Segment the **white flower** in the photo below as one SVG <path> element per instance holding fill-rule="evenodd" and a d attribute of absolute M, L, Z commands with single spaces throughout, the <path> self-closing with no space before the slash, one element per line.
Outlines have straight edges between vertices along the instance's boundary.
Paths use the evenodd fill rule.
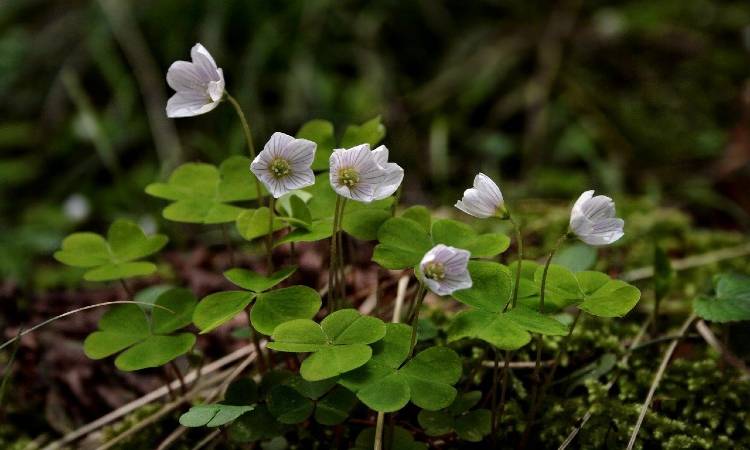
<path fill-rule="evenodd" d="M 587 244 L 594 246 L 601 246 L 610 244 L 621 238 L 624 234 L 623 230 L 624 222 L 621 218 L 616 218 L 615 205 L 612 199 L 604 195 L 594 196 L 594 190 L 583 192 L 572 208 L 570 222 L 570 231 Z"/>
<path fill-rule="evenodd" d="M 315 180 L 311 166 L 315 156 L 316 146 L 314 142 L 304 139 L 297 139 L 284 133 L 276 132 L 271 137 L 262 150 L 251 163 L 250 169 L 264 185 L 274 198 L 278 198 L 290 191 L 303 188 L 314 184 Z"/>
<path fill-rule="evenodd" d="M 347 149 L 335 149 L 330 158 L 330 182 L 335 192 L 347 198 L 367 203 L 385 198 L 393 194 L 398 188 L 403 178 L 403 169 L 397 164 L 388 162 L 388 149 L 384 146 L 378 147 L 375 151 L 371 151 L 369 144 L 363 144 Z"/>
<path fill-rule="evenodd" d="M 470 288 L 473 284 L 467 267 L 470 256 L 470 251 L 448 246 L 442 244 L 438 244 L 426 253 L 420 263 L 419 267 L 422 280 L 430 290 L 439 295 L 449 295 L 458 290 Z"/>
<path fill-rule="evenodd" d="M 487 218 L 495 216 L 502 218 L 507 218 L 508 214 L 501 191 L 497 185 L 487 176 L 482 173 L 478 173 L 474 179 L 473 188 L 466 189 L 462 199 L 456 202 L 455 207 L 468 214 L 478 218 Z"/>
<path fill-rule="evenodd" d="M 166 108 L 167 114 L 170 118 L 196 116 L 213 110 L 220 102 L 224 94 L 225 83 L 222 69 L 218 68 L 212 56 L 199 42 L 191 50 L 192 62 L 182 61 L 176 61 L 169 68 L 167 74 L 167 82 L 176 92 L 168 101 Z"/>
<path fill-rule="evenodd" d="M 372 153 L 376 162 L 386 173 L 385 178 L 381 184 L 376 189 L 374 196 L 376 201 L 377 200 L 383 199 L 394 194 L 403 181 L 404 171 L 397 163 L 388 162 L 389 152 L 386 146 L 382 145 L 372 151 Z"/>

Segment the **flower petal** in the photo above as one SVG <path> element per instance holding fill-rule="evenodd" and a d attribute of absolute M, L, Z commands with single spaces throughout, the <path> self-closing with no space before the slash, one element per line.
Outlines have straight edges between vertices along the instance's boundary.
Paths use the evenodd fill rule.
<path fill-rule="evenodd" d="M 201 74 L 203 79 L 207 81 L 216 81 L 223 80 L 223 74 L 220 73 L 217 65 L 210 53 L 205 48 L 202 44 L 198 43 L 191 48 L 191 57 L 194 64 Z"/>
<path fill-rule="evenodd" d="M 211 81 L 203 78 L 200 70 L 192 63 L 184 61 L 176 61 L 168 68 L 166 79 L 169 86 L 176 91 L 180 92 L 184 91 L 191 92 L 206 92 L 207 83 Z"/>
<path fill-rule="evenodd" d="M 217 107 L 219 103 L 218 101 L 213 101 L 205 95 L 201 96 L 195 92 L 176 92 L 168 101 L 166 108 L 167 116 L 171 118 L 196 116 L 210 111 Z"/>

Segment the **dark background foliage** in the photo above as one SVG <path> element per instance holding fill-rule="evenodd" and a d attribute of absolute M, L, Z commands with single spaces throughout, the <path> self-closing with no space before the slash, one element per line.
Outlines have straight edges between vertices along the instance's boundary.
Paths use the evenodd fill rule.
<path fill-rule="evenodd" d="M 45 258 L 69 229 L 105 223 L 125 211 L 137 218 L 158 220 L 158 204 L 143 194 L 143 187 L 184 160 L 218 161 L 244 150 L 238 123 L 227 106 L 199 118 L 170 121 L 162 112 L 169 91 L 163 77 L 171 61 L 188 58 L 191 45 L 200 40 L 225 70 L 228 88 L 248 110 L 257 140 L 263 142 L 275 130 L 292 132 L 310 118 L 326 118 L 341 126 L 382 115 L 389 132 L 386 142 L 395 160 L 407 169 L 406 202 L 452 203 L 478 169 L 499 178 L 511 197 L 550 197 L 568 200 L 590 186 L 615 194 L 635 194 L 691 207 L 704 222 L 726 226 L 747 223 L 750 98 L 747 82 L 750 41 L 750 5 L 743 1 L 510 1 L 232 1 L 162 0 L 154 2 L 6 0 L 0 6 L 0 271 L 4 279 L 25 284 L 33 255 Z M 83 199 L 91 208 L 83 220 L 70 220 L 60 211 L 67 198 L 73 207 Z"/>

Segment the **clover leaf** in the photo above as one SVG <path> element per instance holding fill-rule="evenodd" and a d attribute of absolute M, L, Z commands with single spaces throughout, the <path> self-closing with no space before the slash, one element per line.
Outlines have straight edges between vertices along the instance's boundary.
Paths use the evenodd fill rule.
<path fill-rule="evenodd" d="M 389 269 L 402 269 L 412 267 L 418 263 L 427 251 L 435 245 L 440 243 L 468 250 L 476 258 L 492 257 L 507 250 L 510 241 L 508 237 L 500 233 L 479 234 L 471 226 L 457 221 L 446 219 L 435 221 L 428 232 L 426 227 L 430 222 L 429 217 L 420 212 L 411 211 L 408 217 L 400 217 L 392 218 L 384 222 L 378 231 L 377 236 L 379 243 L 374 249 L 373 260 L 382 266 Z"/>
<path fill-rule="evenodd" d="M 115 221 L 109 228 L 106 239 L 98 234 L 88 232 L 74 233 L 65 238 L 62 244 L 62 249 L 54 253 L 55 259 L 67 265 L 89 269 L 83 276 L 88 281 L 107 281 L 147 275 L 156 271 L 156 267 L 152 262 L 136 261 L 157 252 L 169 241 L 166 236 L 159 234 L 151 236 L 146 236 L 140 227 L 131 221 L 119 219 Z"/>
<path fill-rule="evenodd" d="M 304 379 L 310 381 L 319 381 L 339 375 L 357 368 L 368 362 L 373 354 L 369 345 L 382 339 L 385 334 L 385 325 L 380 319 L 362 315 L 354 309 L 343 309 L 330 314 L 319 324 L 307 319 L 290 320 L 277 326 L 271 335 L 274 341 L 268 344 L 269 348 L 285 352 L 312 352 L 301 365 L 300 372 Z"/>
<path fill-rule="evenodd" d="M 431 347 L 418 354 L 407 362 L 411 343 L 411 327 L 404 324 L 388 323 L 385 337 L 374 345 L 372 359 L 359 369 L 344 374 L 338 382 L 345 387 L 355 392 L 358 398 L 370 408 L 380 412 L 393 412 L 401 409 L 410 401 L 421 408 L 431 410 L 438 410 L 451 404 L 456 396 L 456 390 L 452 385 L 458 381 L 462 372 L 461 360 L 453 350 L 445 347 Z"/>
<path fill-rule="evenodd" d="M 179 222 L 210 224 L 233 222 L 245 209 L 232 204 L 233 202 L 257 199 L 256 180 L 249 170 L 250 159 L 240 156 L 231 156 L 218 167 L 204 163 L 187 163 L 180 166 L 172 173 L 166 183 L 159 182 L 148 185 L 145 190 L 149 195 L 172 201 L 163 211 L 163 215 L 166 219 Z"/>
<path fill-rule="evenodd" d="M 236 419 L 245 413 L 253 410 L 255 406 L 247 405 L 233 405 L 217 403 L 215 404 L 208 404 L 192 406 L 189 411 L 181 415 L 179 422 L 182 426 L 189 427 L 199 427 L 203 426 L 210 427 L 216 427 L 228 424 Z"/>
<path fill-rule="evenodd" d="M 270 213 L 268 207 L 262 207 L 255 209 L 249 209 L 240 211 L 236 217 L 235 223 L 238 233 L 246 240 L 250 241 L 269 234 L 270 224 Z M 287 227 L 281 217 L 274 217 L 273 226 L 273 231 L 277 231 Z"/>
<path fill-rule="evenodd" d="M 99 330 L 89 335 L 84 342 L 84 352 L 90 359 L 101 359 L 121 352 L 115 360 L 115 366 L 124 371 L 131 371 L 160 366 L 186 353 L 195 344 L 195 335 L 191 333 L 173 333 L 189 324 L 197 299 L 188 289 L 175 288 L 162 293 L 154 304 L 159 307 L 151 309 L 150 316 L 136 304 L 125 304 L 116 306 L 103 315 L 99 322 Z"/>
<path fill-rule="evenodd" d="M 392 434 L 390 433 L 384 437 L 383 448 L 398 450 L 427 450 L 427 445 L 421 442 L 415 441 L 411 433 L 404 428 L 396 426 L 393 430 Z M 355 446 L 351 450 L 371 450 L 374 445 L 376 428 L 368 428 L 359 433 L 355 442 Z"/>
<path fill-rule="evenodd" d="M 284 426 L 273 417 L 265 404 L 260 404 L 255 406 L 253 410 L 245 413 L 231 423 L 228 429 L 228 435 L 231 441 L 242 443 L 253 442 L 273 438 L 282 434 L 284 430 Z"/>
<path fill-rule="evenodd" d="M 460 439 L 471 442 L 479 442 L 491 432 L 491 411 L 483 408 L 470 411 L 482 398 L 482 391 L 469 391 L 457 397 L 448 408 L 438 411 L 421 410 L 418 416 L 419 424 L 424 428 L 427 435 L 432 436 L 439 436 L 455 432 Z"/>
<path fill-rule="evenodd" d="M 453 220 L 448 219 L 444 219 L 433 222 L 431 230 L 432 238 L 434 244 L 443 244 L 467 250 L 471 253 L 472 257 L 493 257 L 503 252 L 509 248 L 510 240 L 505 234 L 499 233 L 493 233 L 479 234 L 472 227 L 467 224 Z"/>
<path fill-rule="evenodd" d="M 750 320 L 750 277 L 740 274 L 727 273 L 714 276 L 714 295 L 700 296 L 693 301 L 693 307 L 696 314 L 703 319 L 718 322 L 725 322 Z"/>
<path fill-rule="evenodd" d="M 211 294 L 201 300 L 193 315 L 193 322 L 204 334 L 227 322 L 241 312 L 255 300 L 251 313 L 251 320 L 255 329 L 263 334 L 270 335 L 275 327 L 288 320 L 310 318 L 316 314 L 321 305 L 320 295 L 314 290 L 305 286 L 294 286 L 268 291 L 293 274 L 297 267 L 288 267 L 280 270 L 268 276 L 264 276 L 248 270 L 235 268 L 229 270 L 224 274 L 227 279 L 245 290 L 224 291 Z"/>
<path fill-rule="evenodd" d="M 452 342 L 464 338 L 475 338 L 483 340 L 500 349 L 513 350 L 526 345 L 531 339 L 530 333 L 538 333 L 548 335 L 563 335 L 567 333 L 567 327 L 552 317 L 547 316 L 520 304 L 506 312 L 504 307 L 510 300 L 512 285 L 510 270 L 505 266 L 491 261 L 470 261 L 468 266 L 473 282 L 472 288 L 456 291 L 453 295 L 457 300 L 474 308 L 461 312 L 455 316 L 448 331 L 448 341 Z"/>
<path fill-rule="evenodd" d="M 278 421 L 288 424 L 294 424 L 302 422 L 312 415 L 318 423 L 325 425 L 335 425 L 344 421 L 357 402 L 356 396 L 350 391 L 342 386 L 337 386 L 337 380 L 333 378 L 314 382 L 308 381 L 297 375 L 289 378 L 279 385 L 273 387 L 270 391 L 268 398 L 268 407 L 270 412 Z"/>
<path fill-rule="evenodd" d="M 622 280 L 612 279 L 604 273 L 592 271 L 583 271 L 574 273 L 565 267 L 553 264 L 549 266 L 545 292 L 545 309 L 550 305 L 552 310 L 574 305 L 592 315 L 602 317 L 621 317 L 628 313 L 637 303 L 640 298 L 640 291 L 635 287 Z M 539 290 L 541 289 L 541 283 L 543 275 L 543 267 L 539 266 L 534 273 L 534 280 Z M 538 294 L 525 303 L 529 304 L 538 303 Z"/>

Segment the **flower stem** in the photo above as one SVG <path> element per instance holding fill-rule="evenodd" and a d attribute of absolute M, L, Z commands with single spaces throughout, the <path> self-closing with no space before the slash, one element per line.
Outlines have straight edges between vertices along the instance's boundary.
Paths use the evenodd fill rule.
<path fill-rule="evenodd" d="M 339 260 L 337 254 L 337 234 L 339 211 L 341 207 L 341 196 L 337 196 L 332 229 L 332 234 L 330 242 L 328 284 L 328 292 L 327 296 L 328 300 L 328 314 L 332 313 L 335 307 L 335 303 L 337 274 L 337 267 Z"/>
<path fill-rule="evenodd" d="M 129 299 L 132 300 L 134 299 L 134 293 L 133 291 L 124 279 L 119 279 L 121 285 L 125 291 Z"/>
<path fill-rule="evenodd" d="M 337 241 L 337 249 L 338 263 L 337 261 L 338 277 L 337 286 L 339 289 L 339 300 L 341 303 L 339 307 L 343 306 L 343 305 L 346 300 L 346 290 L 345 267 L 344 257 L 343 236 L 342 230 L 343 228 L 343 221 L 345 208 L 347 203 L 346 198 L 341 198 L 341 206 L 339 211 L 338 226 L 336 231 Z"/>
<path fill-rule="evenodd" d="M 227 225 L 224 222 L 221 226 L 222 233 L 229 256 L 230 264 L 234 268 L 236 264 L 234 252 L 234 248 L 229 234 Z"/>
<path fill-rule="evenodd" d="M 251 321 L 251 312 L 249 308 L 246 308 L 245 311 L 247 317 L 248 325 L 252 343 L 257 357 L 258 366 L 258 370 L 261 375 L 265 374 L 268 369 L 269 365 L 265 355 L 262 351 L 260 344 L 260 339 L 257 332 L 254 328 Z"/>
<path fill-rule="evenodd" d="M 250 127 L 240 105 L 236 99 L 227 92 L 226 91 L 225 97 L 234 108 L 241 122 L 247 145 L 251 160 L 256 158 L 256 153 Z M 255 181 L 258 205 L 263 206 L 263 200 L 261 188 L 259 180 L 254 176 L 252 177 Z"/>
<path fill-rule="evenodd" d="M 419 288 L 415 297 L 415 302 L 413 307 L 413 311 L 410 316 L 410 321 L 409 323 L 412 328 L 411 341 L 409 354 L 407 360 L 411 358 L 413 354 L 416 345 L 417 331 L 417 327 L 419 315 L 420 310 L 424 299 L 426 295 L 426 286 L 421 282 Z"/>
<path fill-rule="evenodd" d="M 534 404 L 531 405 L 532 411 L 531 418 L 533 419 L 541 406 L 544 400 L 547 390 L 550 386 L 560 362 L 563 354 L 566 350 L 574 330 L 579 320 L 581 314 L 581 310 L 577 309 L 575 316 L 568 333 L 561 342 L 554 360 L 551 366 L 551 370 L 545 378 L 544 382 L 539 390 L 539 394 Z M 533 425 L 530 422 L 527 426 L 528 426 L 530 430 Z"/>
<path fill-rule="evenodd" d="M 272 195 L 269 199 L 269 220 L 268 233 L 266 236 L 265 242 L 267 257 L 267 268 L 269 275 L 274 272 L 273 255 L 273 247 L 274 217 L 275 213 L 274 209 L 275 207 L 275 200 Z"/>
<path fill-rule="evenodd" d="M 529 412 L 526 419 L 526 427 L 519 446 L 522 449 L 526 447 L 535 418 L 537 401 L 541 382 L 540 376 L 541 366 L 541 355 L 543 344 L 543 335 L 539 334 L 536 339 L 536 344 L 537 350 L 536 354 L 535 367 L 531 377 L 534 384 L 532 392 Z M 543 271 L 540 292 L 539 312 L 544 315 L 544 303 L 546 287 L 546 282 L 549 268 L 552 259 L 559 248 L 568 236 L 564 233 L 558 240 L 547 257 Z"/>
<path fill-rule="evenodd" d="M 511 301 L 511 308 L 514 308 L 516 306 L 521 275 L 524 254 L 523 241 L 521 229 L 519 224 L 511 217 L 509 217 L 509 220 L 514 227 L 516 235 L 517 244 L 518 248 L 518 265 L 516 271 L 515 286 L 514 284 L 513 295 Z"/>
<path fill-rule="evenodd" d="M 373 450 L 383 450 L 383 430 L 385 414 L 380 411 L 377 416 L 375 435 Z"/>

